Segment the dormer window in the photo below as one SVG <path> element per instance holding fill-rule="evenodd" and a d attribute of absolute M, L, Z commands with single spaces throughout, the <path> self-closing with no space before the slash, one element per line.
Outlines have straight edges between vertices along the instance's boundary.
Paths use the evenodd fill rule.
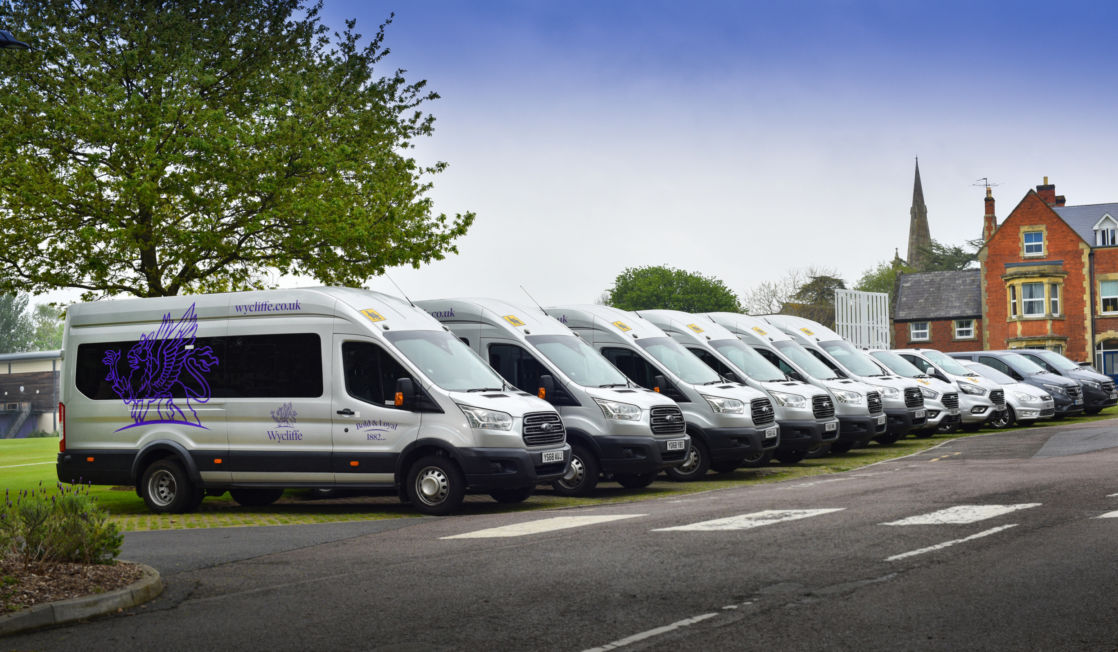
<path fill-rule="evenodd" d="M 1118 245 L 1118 221 L 1108 214 L 1105 214 L 1096 224 L 1094 228 L 1096 239 L 1096 246 L 1111 246 Z"/>

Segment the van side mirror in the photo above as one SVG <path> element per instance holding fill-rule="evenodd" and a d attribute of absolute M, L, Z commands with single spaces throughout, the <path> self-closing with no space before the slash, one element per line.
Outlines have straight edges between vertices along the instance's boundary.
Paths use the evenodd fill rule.
<path fill-rule="evenodd" d="M 553 376 L 549 374 L 541 374 L 539 380 L 538 397 L 546 400 L 550 400 L 554 392 L 555 384 Z"/>
<path fill-rule="evenodd" d="M 666 378 L 662 375 L 658 374 L 654 376 L 654 384 L 653 391 L 660 393 L 666 388 L 667 384 Z"/>
<path fill-rule="evenodd" d="M 414 406 L 416 399 L 416 391 L 414 382 L 411 378 L 405 377 L 396 379 L 394 406 L 406 409 L 410 409 Z"/>

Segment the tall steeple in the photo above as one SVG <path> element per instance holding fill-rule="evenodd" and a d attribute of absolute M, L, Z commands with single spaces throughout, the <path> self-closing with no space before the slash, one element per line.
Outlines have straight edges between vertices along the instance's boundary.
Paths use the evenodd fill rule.
<path fill-rule="evenodd" d="M 907 256 L 907 264 L 916 271 L 923 271 L 926 265 L 928 252 L 932 244 L 927 217 L 927 208 L 924 201 L 918 162 L 918 157 L 916 163 L 912 206 L 910 210 L 910 223 Z"/>

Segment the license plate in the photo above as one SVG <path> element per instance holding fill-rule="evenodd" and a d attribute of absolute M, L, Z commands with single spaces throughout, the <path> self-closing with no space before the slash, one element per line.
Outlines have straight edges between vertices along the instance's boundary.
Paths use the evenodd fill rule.
<path fill-rule="evenodd" d="M 1118 391 L 1112 391 L 1109 396 L 1110 399 L 1118 399 Z"/>
<path fill-rule="evenodd" d="M 948 410 L 948 415 L 953 416 L 957 416 L 961 413 L 960 412 L 958 408 L 952 408 Z"/>
<path fill-rule="evenodd" d="M 559 450 L 557 451 L 546 451 L 542 452 L 542 458 L 541 463 L 547 463 L 564 462 L 564 451 Z"/>
<path fill-rule="evenodd" d="M 680 450 L 684 450 L 686 442 L 682 438 L 677 440 L 671 440 L 667 441 L 667 450 L 670 451 Z"/>
<path fill-rule="evenodd" d="M 778 427 L 774 426 L 773 427 L 767 428 L 764 432 L 764 436 L 765 440 L 774 438 L 778 436 L 779 431 Z"/>
<path fill-rule="evenodd" d="M 886 415 L 882 415 L 877 417 L 876 416 L 875 421 L 876 425 L 881 425 L 885 424 L 886 420 Z"/>
<path fill-rule="evenodd" d="M 829 432 L 837 430 L 838 425 L 837 422 L 832 421 L 825 424 L 825 432 Z"/>
<path fill-rule="evenodd" d="M 919 410 L 915 411 L 914 416 L 915 419 L 925 418 L 926 414 L 925 410 L 920 409 L 922 410 Z"/>
<path fill-rule="evenodd" d="M 1083 403 L 1083 399 L 1075 399 L 1074 404 L 1077 405 L 1082 405 Z"/>

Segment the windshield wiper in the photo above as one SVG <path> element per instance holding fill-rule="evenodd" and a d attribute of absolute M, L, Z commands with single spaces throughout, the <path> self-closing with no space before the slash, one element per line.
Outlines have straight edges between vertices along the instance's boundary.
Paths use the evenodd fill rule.
<path fill-rule="evenodd" d="M 479 392 L 498 391 L 502 391 L 505 389 L 502 387 L 498 388 L 473 388 L 466 390 L 469 393 Z"/>
<path fill-rule="evenodd" d="M 720 383 L 729 382 L 722 379 L 719 379 L 711 381 L 703 383 L 702 384 L 703 386 L 707 386 L 716 384 Z"/>
<path fill-rule="evenodd" d="M 597 386 L 600 388 L 629 387 L 629 383 L 612 383 L 610 384 L 604 384 Z"/>

